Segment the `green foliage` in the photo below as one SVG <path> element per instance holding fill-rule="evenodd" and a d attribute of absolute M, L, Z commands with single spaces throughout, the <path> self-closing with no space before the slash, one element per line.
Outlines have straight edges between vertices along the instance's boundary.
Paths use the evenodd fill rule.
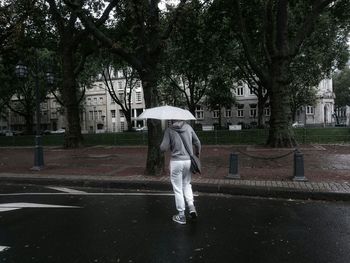
<path fill-rule="evenodd" d="M 193 111 L 198 102 L 202 99 L 208 84 L 207 81 L 209 76 L 212 72 L 212 65 L 214 61 L 211 44 L 208 40 L 209 36 L 207 34 L 205 20 L 206 11 L 200 1 L 196 0 L 188 3 L 182 11 L 180 19 L 174 28 L 173 33 L 168 41 L 166 50 L 162 60 L 162 78 L 160 82 L 160 87 L 162 96 L 161 100 L 173 105 L 182 106 L 186 106 Z M 164 19 L 171 19 L 170 16 Z"/>
<path fill-rule="evenodd" d="M 231 0 L 216 0 L 212 6 L 213 12 L 220 21 L 225 21 L 223 17 L 229 20 L 231 30 L 232 42 L 238 42 L 238 48 L 234 49 L 239 53 L 238 58 L 243 59 L 242 63 L 238 60 L 234 61 L 241 75 L 246 83 L 255 82 L 258 87 L 264 87 L 268 92 L 271 109 L 269 146 L 291 146 L 295 144 L 293 134 L 288 132 L 291 118 L 290 101 L 290 94 L 294 92 L 296 85 L 309 89 L 330 73 L 336 67 L 343 65 L 347 58 L 346 45 L 346 38 L 349 33 L 349 1 L 340 0 L 336 1 L 325 0 L 315 1 L 308 0 L 284 1 L 273 0 L 269 1 L 255 0 L 251 1 Z M 341 4 L 343 10 L 338 8 Z"/>
<path fill-rule="evenodd" d="M 334 74 L 333 79 L 333 87 L 335 94 L 335 105 L 338 107 L 346 106 L 346 105 L 350 106 L 350 68 L 348 66 L 341 71 L 340 71 Z"/>
<path fill-rule="evenodd" d="M 214 76 L 210 81 L 210 87 L 207 92 L 206 95 L 207 95 L 206 100 L 209 109 L 214 110 L 221 109 L 222 107 L 231 108 L 231 107 L 235 102 L 235 98 L 233 95 L 231 88 L 232 84 L 230 80 L 230 79 L 225 78 L 225 76 Z"/>

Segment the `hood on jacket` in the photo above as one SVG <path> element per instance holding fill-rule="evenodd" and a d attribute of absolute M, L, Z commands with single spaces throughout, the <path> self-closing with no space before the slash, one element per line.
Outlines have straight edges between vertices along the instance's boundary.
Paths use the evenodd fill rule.
<path fill-rule="evenodd" d="M 178 121 L 174 121 L 172 124 L 171 129 L 176 130 L 174 131 L 180 132 L 180 133 L 185 131 L 186 129 L 187 131 L 187 128 L 185 124 L 186 124 L 186 122 L 182 120 L 176 120 Z"/>

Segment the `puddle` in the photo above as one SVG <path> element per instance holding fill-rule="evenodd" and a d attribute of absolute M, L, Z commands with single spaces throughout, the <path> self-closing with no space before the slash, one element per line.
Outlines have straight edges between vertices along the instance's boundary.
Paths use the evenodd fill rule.
<path fill-rule="evenodd" d="M 328 155 L 326 159 L 325 157 L 323 160 L 323 165 L 321 166 L 328 167 L 333 169 L 346 170 L 350 170 L 350 154 L 335 154 L 331 155 Z"/>

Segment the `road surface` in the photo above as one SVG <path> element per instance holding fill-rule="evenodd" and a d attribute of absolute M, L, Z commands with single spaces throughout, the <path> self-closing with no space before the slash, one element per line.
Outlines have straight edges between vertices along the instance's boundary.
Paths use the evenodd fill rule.
<path fill-rule="evenodd" d="M 113 262 L 233 262 L 253 263 L 282 262 L 348 263 L 350 259 L 350 204 L 343 202 L 327 202 L 253 198 L 233 196 L 199 194 L 195 198 L 199 217 L 197 221 L 181 225 L 175 223 L 170 219 L 175 212 L 174 196 L 168 192 L 134 192 L 102 189 L 80 188 L 48 187 L 29 185 L 1 185 L 0 190 L 0 262 L 12 262 L 16 263 L 37 262 L 43 263 L 58 262 L 64 263 Z"/>

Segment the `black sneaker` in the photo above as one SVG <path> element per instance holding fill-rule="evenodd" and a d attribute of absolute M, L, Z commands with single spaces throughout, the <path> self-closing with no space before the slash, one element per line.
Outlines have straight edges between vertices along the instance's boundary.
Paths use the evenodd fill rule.
<path fill-rule="evenodd" d="M 192 207 L 190 207 L 190 212 L 189 213 L 192 220 L 193 220 L 197 219 L 198 215 L 194 206 Z"/>
<path fill-rule="evenodd" d="M 181 215 L 177 214 L 178 215 L 174 215 L 172 218 L 173 221 L 178 223 L 181 224 L 186 224 L 186 219 L 185 215 Z"/>

